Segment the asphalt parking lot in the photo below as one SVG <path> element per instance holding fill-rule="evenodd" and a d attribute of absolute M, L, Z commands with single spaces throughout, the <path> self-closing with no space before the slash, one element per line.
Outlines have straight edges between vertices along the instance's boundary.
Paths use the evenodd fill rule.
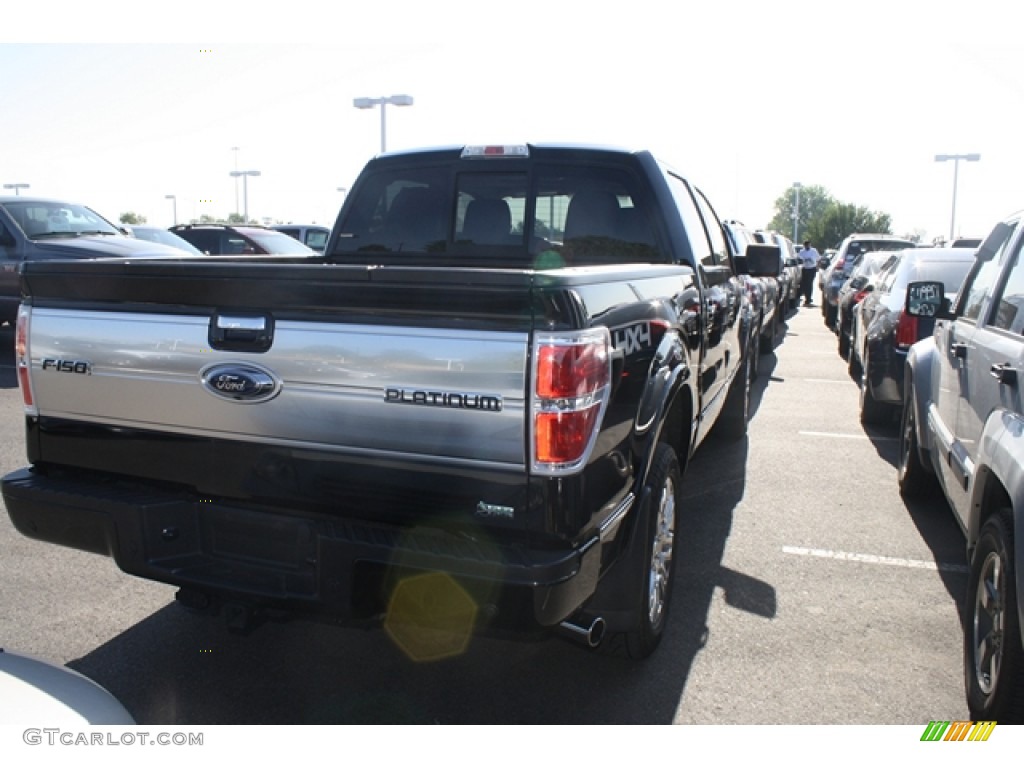
<path fill-rule="evenodd" d="M 105 685 L 141 723 L 431 723 L 926 724 L 931 720 L 968 719 L 963 694 L 959 607 L 966 584 L 963 537 L 943 500 L 907 506 L 895 489 L 896 427 L 864 430 L 857 418 L 857 392 L 817 307 L 792 313 L 775 352 L 762 356 L 748 437 L 739 443 L 714 439 L 701 446 L 684 479 L 685 510 L 678 538 L 676 587 L 668 631 L 658 653 L 642 664 L 609 658 L 558 639 L 530 643 L 479 638 L 458 658 L 421 665 L 408 660 L 381 630 L 355 630 L 297 623 L 267 624 L 248 636 L 231 635 L 220 621 L 186 613 L 174 604 L 172 588 L 122 575 L 110 559 L 29 541 L 15 532 L 5 516 L 0 517 L 0 645 L 66 664 Z M 0 468 L 7 472 L 24 464 L 20 401 L 9 360 L 0 360 Z M 1 348 L 10 348 L 9 329 L 2 329 Z"/>

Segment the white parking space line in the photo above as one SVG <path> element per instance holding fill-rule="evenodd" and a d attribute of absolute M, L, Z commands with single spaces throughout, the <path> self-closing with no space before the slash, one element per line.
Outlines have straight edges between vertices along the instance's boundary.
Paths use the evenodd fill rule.
<path fill-rule="evenodd" d="M 850 383 L 850 379 L 824 379 L 808 378 L 803 380 L 807 383 L 817 383 L 836 384 L 840 384 L 848 386 Z"/>
<path fill-rule="evenodd" d="M 968 573 L 968 568 L 963 565 L 947 563 L 938 563 L 928 560 L 918 560 L 830 550 L 787 546 L 783 546 L 783 552 L 787 554 L 863 563 L 938 571 Z"/>
<path fill-rule="evenodd" d="M 899 437 L 880 436 L 852 433 L 834 433 L 802 430 L 797 433 L 803 436 L 833 438 L 880 441 L 898 441 Z"/>

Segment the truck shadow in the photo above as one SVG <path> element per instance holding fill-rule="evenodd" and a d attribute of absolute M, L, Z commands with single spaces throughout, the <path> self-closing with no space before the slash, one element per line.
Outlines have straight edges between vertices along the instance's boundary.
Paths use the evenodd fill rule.
<path fill-rule="evenodd" d="M 723 566 L 722 559 L 735 508 L 744 494 L 747 439 L 737 442 L 707 440 L 687 469 L 683 484 L 684 507 L 678 527 L 674 592 L 667 631 L 656 654 L 641 663 L 610 657 L 554 637 L 530 642 L 475 638 L 460 657 L 432 663 L 416 663 L 407 658 L 382 629 L 356 630 L 304 623 L 266 624 L 247 636 L 232 635 L 220 620 L 188 613 L 172 603 L 68 666 L 99 682 L 120 699 L 140 724 L 672 724 L 683 698 L 694 662 L 708 638 L 708 616 L 716 589 L 721 589 L 728 604 L 766 618 L 776 615 L 776 596 L 773 586 Z"/>

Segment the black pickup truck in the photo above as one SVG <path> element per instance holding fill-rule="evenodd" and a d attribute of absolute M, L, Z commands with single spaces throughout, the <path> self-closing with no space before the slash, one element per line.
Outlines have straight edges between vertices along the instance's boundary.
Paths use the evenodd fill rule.
<path fill-rule="evenodd" d="M 3 497 L 15 527 L 29 537 L 112 556 L 127 573 L 179 586 L 178 598 L 189 607 L 223 611 L 234 627 L 295 614 L 343 623 L 380 622 L 397 635 L 496 631 L 562 633 L 638 659 L 651 654 L 661 638 L 670 602 L 682 472 L 712 428 L 737 439 L 746 433 L 755 332 L 744 286 L 735 272 L 721 223 L 701 191 L 648 153 L 572 146 L 522 145 L 448 148 L 386 154 L 371 160 L 354 185 L 322 257 L 27 263 L 22 272 L 24 299 L 17 327 L 17 368 L 24 401 L 30 466 L 3 478 Z M 753 276 L 775 275 L 777 246 L 749 248 L 743 267 Z"/>

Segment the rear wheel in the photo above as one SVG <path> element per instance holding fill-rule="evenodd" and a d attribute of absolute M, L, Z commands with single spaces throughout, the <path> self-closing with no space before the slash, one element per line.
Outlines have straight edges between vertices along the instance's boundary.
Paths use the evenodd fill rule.
<path fill-rule="evenodd" d="M 829 329 L 834 331 L 837 309 L 827 302 L 824 310 L 825 316 L 825 323 Z"/>
<path fill-rule="evenodd" d="M 643 533 L 647 542 L 646 574 L 643 594 L 639 596 L 642 602 L 639 623 L 635 629 L 625 634 L 625 651 L 630 658 L 647 658 L 662 640 L 669 615 L 669 600 L 672 596 L 672 561 L 676 546 L 676 521 L 679 509 L 679 491 L 682 480 L 676 453 L 669 444 L 661 443 L 657 447 L 645 489 L 649 491 L 649 503 Z"/>
<path fill-rule="evenodd" d="M 849 338 L 843 330 L 841 323 L 838 338 L 838 352 L 841 358 L 848 359 L 850 348 L 850 343 Z"/>
<path fill-rule="evenodd" d="M 971 560 L 967 599 L 967 612 L 964 636 L 964 664 L 966 697 L 971 717 L 976 720 L 993 720 L 1003 723 L 1024 723 L 1024 662 L 1017 605 L 1012 510 L 1006 508 L 989 518 L 983 526 Z"/>
<path fill-rule="evenodd" d="M 778 312 L 776 309 L 768 326 L 763 332 L 759 339 L 759 350 L 763 355 L 771 352 L 774 346 L 774 341 L 777 334 Z"/>
<path fill-rule="evenodd" d="M 872 393 L 869 380 L 870 362 L 869 356 L 866 354 L 862 364 L 860 395 L 860 421 L 864 424 L 881 424 L 888 420 L 891 412 L 889 406 L 876 400 Z"/>
<path fill-rule="evenodd" d="M 848 372 L 851 378 L 859 382 L 862 371 L 862 367 L 855 346 L 851 343 L 848 348 L 847 361 Z"/>
<path fill-rule="evenodd" d="M 917 434 L 915 400 L 912 389 L 908 387 L 908 392 L 904 399 L 900 433 L 900 446 L 898 470 L 898 483 L 901 494 L 907 497 L 915 497 L 924 495 L 929 491 L 936 490 L 937 480 L 934 475 L 921 460 Z"/>

